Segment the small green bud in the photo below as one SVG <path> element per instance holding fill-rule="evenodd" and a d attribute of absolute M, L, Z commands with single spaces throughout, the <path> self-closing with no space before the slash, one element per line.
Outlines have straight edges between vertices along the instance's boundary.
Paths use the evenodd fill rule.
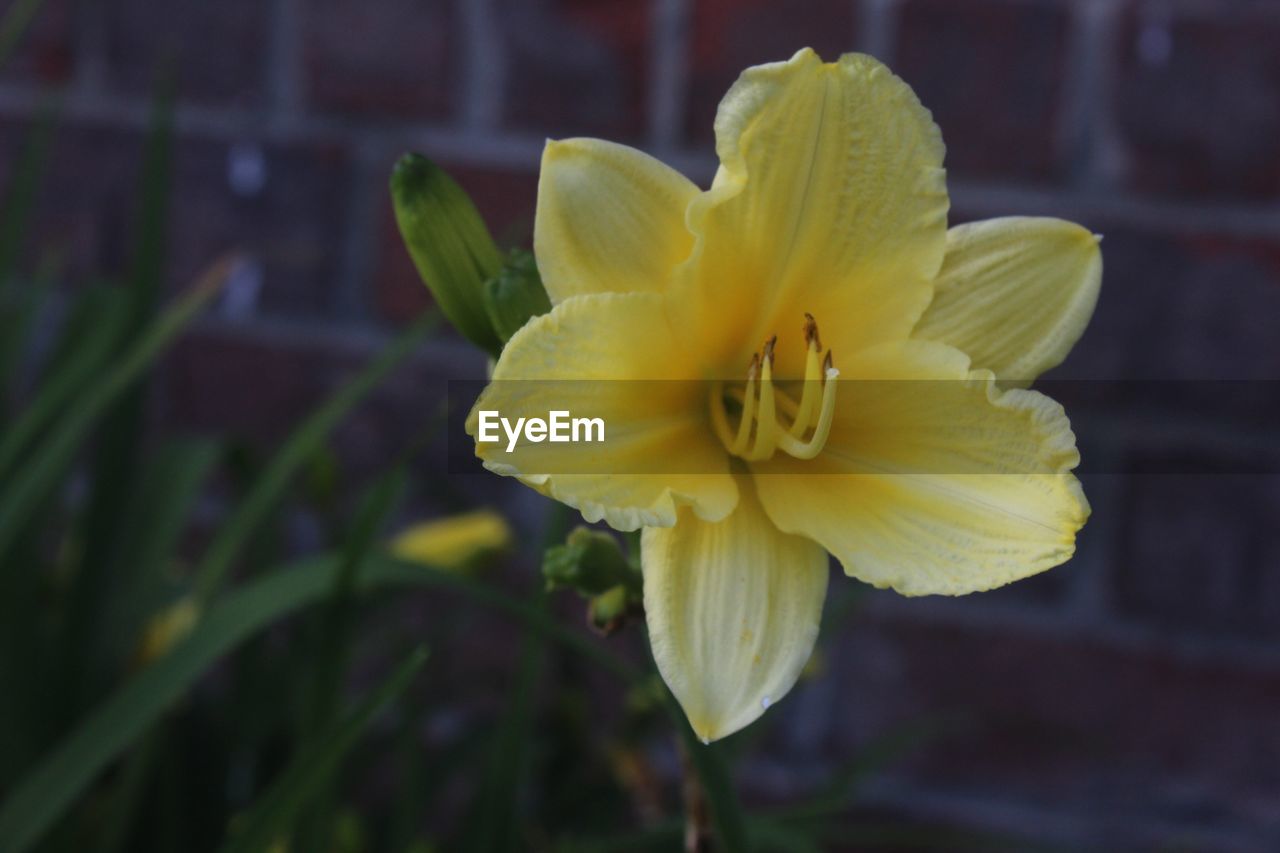
<path fill-rule="evenodd" d="M 607 635 L 613 633 L 623 625 L 628 615 L 632 613 L 632 602 L 625 585 L 618 585 L 595 597 L 590 600 L 589 613 L 591 624 L 597 631 Z"/>
<path fill-rule="evenodd" d="M 472 342 L 496 356 L 501 350 L 501 342 L 491 326 L 484 299 L 484 283 L 502 270 L 502 256 L 469 196 L 445 171 L 421 154 L 403 155 L 393 170 L 390 185 L 397 224 L 409 252 L 420 275 L 449 321 Z"/>
<path fill-rule="evenodd" d="M 585 527 L 579 527 L 570 533 L 565 544 L 550 548 L 544 553 L 543 570 L 548 589 L 569 588 L 576 590 L 585 597 L 594 597 L 620 587 L 638 594 L 641 586 L 639 573 L 632 567 L 613 536 Z"/>
<path fill-rule="evenodd" d="M 532 253 L 514 248 L 510 253 L 502 270 L 498 275 L 485 282 L 485 304 L 492 327 L 504 344 L 533 317 L 549 312 L 552 307 L 543 285 Z"/>

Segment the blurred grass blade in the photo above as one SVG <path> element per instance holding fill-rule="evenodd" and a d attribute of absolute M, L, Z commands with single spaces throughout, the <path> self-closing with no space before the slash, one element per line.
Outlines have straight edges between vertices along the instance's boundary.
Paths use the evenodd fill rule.
<path fill-rule="evenodd" d="M 339 568 L 339 559 L 325 557 L 308 560 L 275 571 L 225 595 L 179 645 L 118 689 L 31 770 L 0 807 L 0 852 L 23 853 L 47 831 L 90 782 L 155 722 L 214 662 L 258 631 L 301 608 L 315 603 L 331 590 Z M 434 570 L 379 554 L 372 556 L 355 584 L 359 592 L 395 586 L 422 586 L 447 590 L 483 606 L 496 609 L 606 668 L 631 684 L 642 677 L 633 667 L 587 637 L 560 624 L 538 607 L 451 572 Z"/>
<path fill-rule="evenodd" d="M 113 300 L 109 291 L 95 293 L 90 291 L 79 300 L 86 313 L 93 313 L 93 321 L 69 326 L 64 337 L 74 340 L 62 357 L 50 365 L 48 374 L 41 378 L 38 391 L 17 417 L 0 434 L 0 479 L 4 476 L 38 436 L 52 425 L 60 413 L 69 408 L 110 361 L 110 357 L 120 337 L 124 316 L 118 300 Z"/>
<path fill-rule="evenodd" d="M 28 135 L 13 171 L 3 204 L 3 213 L 0 217 L 0 294 L 4 291 L 14 276 L 28 233 L 38 190 L 46 169 L 53 141 L 58 112 L 56 102 L 43 107 Z M 16 8 L 20 3 L 11 8 L 10 15 Z"/>
<path fill-rule="evenodd" d="M 108 595 L 111 580 L 130 557 L 119 548 L 128 528 L 123 514 L 134 499 L 135 475 L 141 463 L 141 445 L 150 375 L 149 371 L 141 373 L 109 406 L 94 434 L 87 506 L 78 519 L 79 556 L 71 572 L 64 621 L 53 663 L 58 712 L 69 724 L 95 693 L 90 657 L 103 639 L 100 602 Z M 154 97 L 145 142 L 145 153 L 135 221 L 138 235 L 128 285 L 124 292 L 123 342 L 135 340 L 157 313 L 164 265 L 173 140 L 172 103 L 168 84 L 162 80 Z"/>
<path fill-rule="evenodd" d="M 404 491 L 408 479 L 404 468 L 398 468 L 380 479 L 361 508 L 354 526 L 344 546 L 341 561 L 320 626 L 316 677 L 307 707 L 310 717 L 305 727 L 304 742 L 309 742 L 319 731 L 329 727 L 337 701 L 343 671 L 345 667 L 346 638 L 349 631 L 351 600 L 359 573 L 385 519 Z"/>
<path fill-rule="evenodd" d="M 489 750 L 484 778 L 472 829 L 468 834 L 468 849 L 481 853 L 489 851 L 520 849 L 519 809 L 521 784 L 529 751 L 528 743 L 533 727 L 533 693 L 540 679 L 544 664 L 543 642 L 532 629 L 526 635 L 522 643 L 520 664 L 513 692 Z M 544 607 L 545 594 L 539 593 L 536 607 Z"/>
<path fill-rule="evenodd" d="M 47 261 L 21 292 L 6 293 L 0 287 L 0 435 L 5 432 L 11 419 L 8 414 L 8 404 L 17 399 L 23 378 L 21 374 L 28 351 L 28 345 L 38 329 L 41 315 L 50 299 L 53 282 L 61 264 L 56 258 Z"/>
<path fill-rule="evenodd" d="M 135 381 L 211 299 L 224 282 L 231 263 L 230 258 L 217 263 L 183 296 L 151 325 L 134 345 L 117 360 L 99 384 L 94 385 L 64 417 L 41 444 L 29 454 L 20 470 L 0 488 L 0 556 L 4 555 L 25 523 L 55 486 L 80 449 L 93 425 L 119 395 L 129 389 Z"/>
<path fill-rule="evenodd" d="M 724 747 L 723 743 L 704 744 L 697 737 L 671 692 L 664 686 L 662 690 L 668 710 L 679 731 L 687 757 L 701 785 L 711 812 L 712 823 L 720 849 L 745 852 L 750 850 L 745 816 L 732 784 L 731 775 L 722 751 Z"/>
<path fill-rule="evenodd" d="M 319 618 L 315 654 L 316 668 L 309 701 L 304 704 L 299 741 L 303 751 L 315 748 L 321 743 L 320 736 L 332 726 L 347 662 L 355 583 L 385 519 L 403 494 L 407 483 L 407 473 L 402 465 L 381 477 L 360 509 L 354 525 L 345 542 L 342 557 L 327 604 Z M 326 784 L 314 790 L 314 805 L 301 816 L 295 841 L 299 849 L 319 849 L 323 843 L 325 824 L 330 819 L 329 789 Z"/>
<path fill-rule="evenodd" d="M 102 645 L 119 663 L 124 663 L 136 650 L 138 626 L 144 623 L 147 616 L 156 612 L 172 597 L 174 584 L 165 576 L 180 539 L 187 526 L 202 487 L 221 455 L 221 447 L 217 442 L 200 439 L 176 439 L 164 443 L 143 465 L 129 506 L 125 508 L 120 553 L 125 556 L 110 569 L 111 583 L 103 605 Z"/>
<path fill-rule="evenodd" d="M 0 20 L 0 69 L 6 65 L 16 46 L 43 5 L 44 0 L 15 0 Z"/>
<path fill-rule="evenodd" d="M 520 795 L 529 755 L 528 745 L 533 727 L 534 693 L 545 665 L 545 641 L 537 631 L 529 628 L 522 639 L 520 662 L 513 695 L 502 718 L 489 752 L 471 830 L 468 834 L 468 849 L 481 853 L 496 850 L 520 849 L 519 818 Z M 564 539 L 570 513 L 564 504 L 553 503 L 536 552 L 543 552 Z M 547 591 L 541 585 L 531 604 L 541 612 L 549 612 Z"/>
<path fill-rule="evenodd" d="M 201 601 L 208 602 L 217 591 L 242 547 L 284 494 L 294 475 L 325 440 L 334 427 L 363 399 L 439 324 L 438 314 L 431 312 L 426 314 L 395 340 L 355 378 L 341 388 L 293 432 L 228 521 L 222 525 L 196 570 L 196 591 Z"/>
<path fill-rule="evenodd" d="M 267 850 L 285 837 L 290 821 L 298 811 L 338 769 L 345 754 L 357 741 L 381 710 L 406 690 L 415 674 L 420 670 L 427 656 L 425 648 L 419 647 L 396 670 L 388 679 L 345 720 L 299 757 L 261 798 L 247 819 L 246 825 L 221 849 L 226 853 L 255 853 Z"/>

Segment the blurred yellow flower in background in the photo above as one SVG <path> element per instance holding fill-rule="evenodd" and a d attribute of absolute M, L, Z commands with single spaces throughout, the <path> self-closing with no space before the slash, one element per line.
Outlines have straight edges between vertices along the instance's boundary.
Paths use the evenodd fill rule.
<path fill-rule="evenodd" d="M 435 568 L 465 570 L 474 567 L 477 561 L 485 556 L 510 547 L 513 532 L 504 518 L 493 510 L 478 510 L 470 512 L 414 524 L 395 536 L 390 544 L 391 553 L 396 557 Z"/>
<path fill-rule="evenodd" d="M 193 630 L 200 618 L 200 611 L 194 597 L 187 596 L 178 600 L 155 616 L 147 623 L 135 653 L 135 659 L 139 665 L 146 665 L 160 658 L 181 641 Z"/>
<path fill-rule="evenodd" d="M 999 219 L 949 229 L 941 134 L 908 86 L 871 57 L 850 54 L 831 64 L 802 49 L 790 61 L 748 68 L 722 101 L 715 123 L 720 168 L 707 191 L 639 150 L 593 139 L 548 142 L 542 162 L 534 250 L 554 310 L 527 323 L 507 344 L 467 426 L 474 437 L 480 408 L 522 415 L 561 409 L 604 417 L 611 433 L 604 444 L 523 443 L 514 449 L 476 443 L 483 463 L 622 531 L 641 529 L 645 611 L 655 662 L 701 739 L 719 739 L 752 722 L 791 688 L 813 650 L 828 581 L 828 551 L 857 579 L 908 594 L 962 594 L 1006 584 L 1069 560 L 1090 508 L 1072 471 L 1080 459 L 1067 418 L 1059 404 L 1022 386 L 1063 359 L 1092 315 L 1102 271 L 1096 236 L 1083 228 L 1054 219 Z"/>

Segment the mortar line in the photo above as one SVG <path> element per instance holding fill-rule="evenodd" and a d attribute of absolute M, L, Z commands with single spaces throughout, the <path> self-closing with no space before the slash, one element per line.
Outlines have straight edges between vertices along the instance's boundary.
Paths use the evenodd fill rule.
<path fill-rule="evenodd" d="M 689 37 L 691 9 L 688 0 L 653 0 L 651 7 L 652 47 L 649 63 L 649 95 L 647 107 L 649 128 L 648 141 L 656 151 L 670 151 L 680 143 L 688 89 Z"/>

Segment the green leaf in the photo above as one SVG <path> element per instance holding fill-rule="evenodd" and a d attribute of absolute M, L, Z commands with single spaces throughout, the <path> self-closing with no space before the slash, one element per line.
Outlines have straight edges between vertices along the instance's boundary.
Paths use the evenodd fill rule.
<path fill-rule="evenodd" d="M 196 570 L 197 597 L 206 602 L 210 600 L 221 584 L 243 546 L 284 495 L 294 476 L 313 455 L 340 421 L 363 399 L 437 327 L 439 319 L 435 312 L 428 312 L 395 340 L 357 376 L 339 389 L 298 427 L 274 456 L 245 499 L 219 530 Z"/>
<path fill-rule="evenodd" d="M 342 558 L 318 632 L 320 644 L 315 657 L 318 663 L 315 680 L 307 707 L 311 717 L 304 741 L 310 740 L 320 730 L 330 726 L 345 664 L 345 654 L 350 625 L 351 600 L 359 574 L 385 520 L 405 490 L 408 476 L 403 468 L 398 468 L 381 478 L 361 508 L 353 528 L 344 546 Z"/>
<path fill-rule="evenodd" d="M 56 102 L 51 102 L 42 107 L 34 126 L 29 130 L 4 197 L 3 213 L 0 217 L 0 292 L 4 291 L 17 267 L 20 253 L 25 244 L 31 215 L 46 168 L 53 140 L 59 107 Z M 10 8 L 10 15 L 24 4 L 20 2 Z"/>
<path fill-rule="evenodd" d="M 340 566 L 338 558 L 324 557 L 301 562 L 273 572 L 229 593 L 213 606 L 182 643 L 117 689 L 31 770 L 0 807 L 0 851 L 22 853 L 43 835 L 96 777 L 160 718 L 214 662 L 258 631 L 316 601 L 330 591 Z M 588 638 L 561 625 L 541 609 L 457 574 L 373 554 L 357 580 L 357 591 L 363 592 L 395 586 L 424 586 L 453 592 L 476 604 L 498 610 L 607 669 L 631 684 L 642 676 L 630 665 Z"/>
<path fill-rule="evenodd" d="M 121 539 L 128 529 L 123 516 L 133 497 L 137 471 L 141 465 L 141 440 L 144 430 L 149 372 L 141 372 L 107 409 L 95 434 L 87 505 L 77 522 L 80 555 L 72 570 L 64 623 L 52 668 L 59 699 L 55 711 L 69 722 L 95 691 L 92 657 L 101 631 L 101 601 L 108 595 L 112 580 L 127 556 L 120 551 Z M 134 340 L 154 317 L 159 300 L 166 245 L 173 138 L 172 98 L 164 81 L 152 101 L 136 218 L 137 240 L 128 287 L 124 290 L 123 342 Z"/>
<path fill-rule="evenodd" d="M 724 756 L 722 743 L 704 744 L 697 738 L 675 698 L 664 685 L 663 690 L 670 715 L 678 729 L 689 761 L 697 775 L 710 808 L 712 824 L 721 847 L 727 851 L 750 851 L 745 814 L 735 792 L 729 768 Z"/>
<path fill-rule="evenodd" d="M 316 633 L 318 641 L 314 654 L 316 668 L 309 699 L 304 706 L 299 740 L 304 750 L 317 747 L 320 735 L 332 725 L 347 661 L 353 593 L 360 572 L 383 524 L 405 490 L 407 475 L 404 467 L 397 467 L 380 479 L 360 510 L 343 549 L 342 560 Z M 323 844 L 322 826 L 329 816 L 327 786 L 321 786 L 315 793 L 316 805 L 299 821 L 298 840 L 300 849 L 316 849 Z"/>
<path fill-rule="evenodd" d="M 164 443 L 144 464 L 138 476 L 132 499 L 125 509 L 119 559 L 110 568 L 111 583 L 106 595 L 100 641 L 119 660 L 133 651 L 140 626 L 147 615 L 155 613 L 172 598 L 175 584 L 165 577 L 178 543 L 189 522 L 191 511 L 209 474 L 221 456 L 221 446 L 214 441 L 195 439 L 175 439 Z"/>
<path fill-rule="evenodd" d="M 421 154 L 405 154 L 396 165 L 389 183 L 398 227 L 419 274 L 449 321 L 468 339 L 496 357 L 503 346 L 490 322 L 484 299 L 485 282 L 499 273 L 503 264 L 502 257 L 480 215 L 468 195 L 442 168 Z"/>
<path fill-rule="evenodd" d="M 94 424 L 112 404 L 178 335 L 210 300 L 224 282 L 228 261 L 214 266 L 183 296 L 157 319 L 142 335 L 112 366 L 100 382 L 89 389 L 41 443 L 28 456 L 23 465 L 0 489 L 0 557 L 2 557 L 41 502 L 53 489 L 73 460 Z"/>
<path fill-rule="evenodd" d="M 43 5 L 43 0 L 15 0 L 0 20 L 0 69 L 7 63 L 14 49 Z"/>
<path fill-rule="evenodd" d="M 92 322 L 76 322 L 77 317 L 69 324 L 63 337 L 68 343 L 66 350 L 50 365 L 47 374 L 42 377 L 35 395 L 0 434 L 0 477 L 10 470 L 39 436 L 46 433 L 64 410 L 72 407 L 107 366 L 123 331 L 124 307 L 113 291 L 88 290 L 78 299 L 77 314 L 91 315 Z"/>
<path fill-rule="evenodd" d="M 223 853 L 250 853 L 267 850 L 274 842 L 284 837 L 291 819 L 300 809 L 340 767 L 342 759 L 381 711 L 405 690 L 426 659 L 427 651 L 420 647 L 411 654 L 381 686 L 340 724 L 327 734 L 321 741 L 299 756 L 260 800 L 248 817 L 245 826 L 222 847 Z"/>
<path fill-rule="evenodd" d="M 528 743 L 533 727 L 533 694 L 544 668 L 545 649 L 543 640 L 531 630 L 521 643 L 521 659 L 512 694 L 489 749 L 474 823 L 468 835 L 467 849 L 483 853 L 522 848 L 519 830 L 519 795 L 529 756 Z M 545 610 L 545 595 L 537 595 L 535 606 Z"/>

